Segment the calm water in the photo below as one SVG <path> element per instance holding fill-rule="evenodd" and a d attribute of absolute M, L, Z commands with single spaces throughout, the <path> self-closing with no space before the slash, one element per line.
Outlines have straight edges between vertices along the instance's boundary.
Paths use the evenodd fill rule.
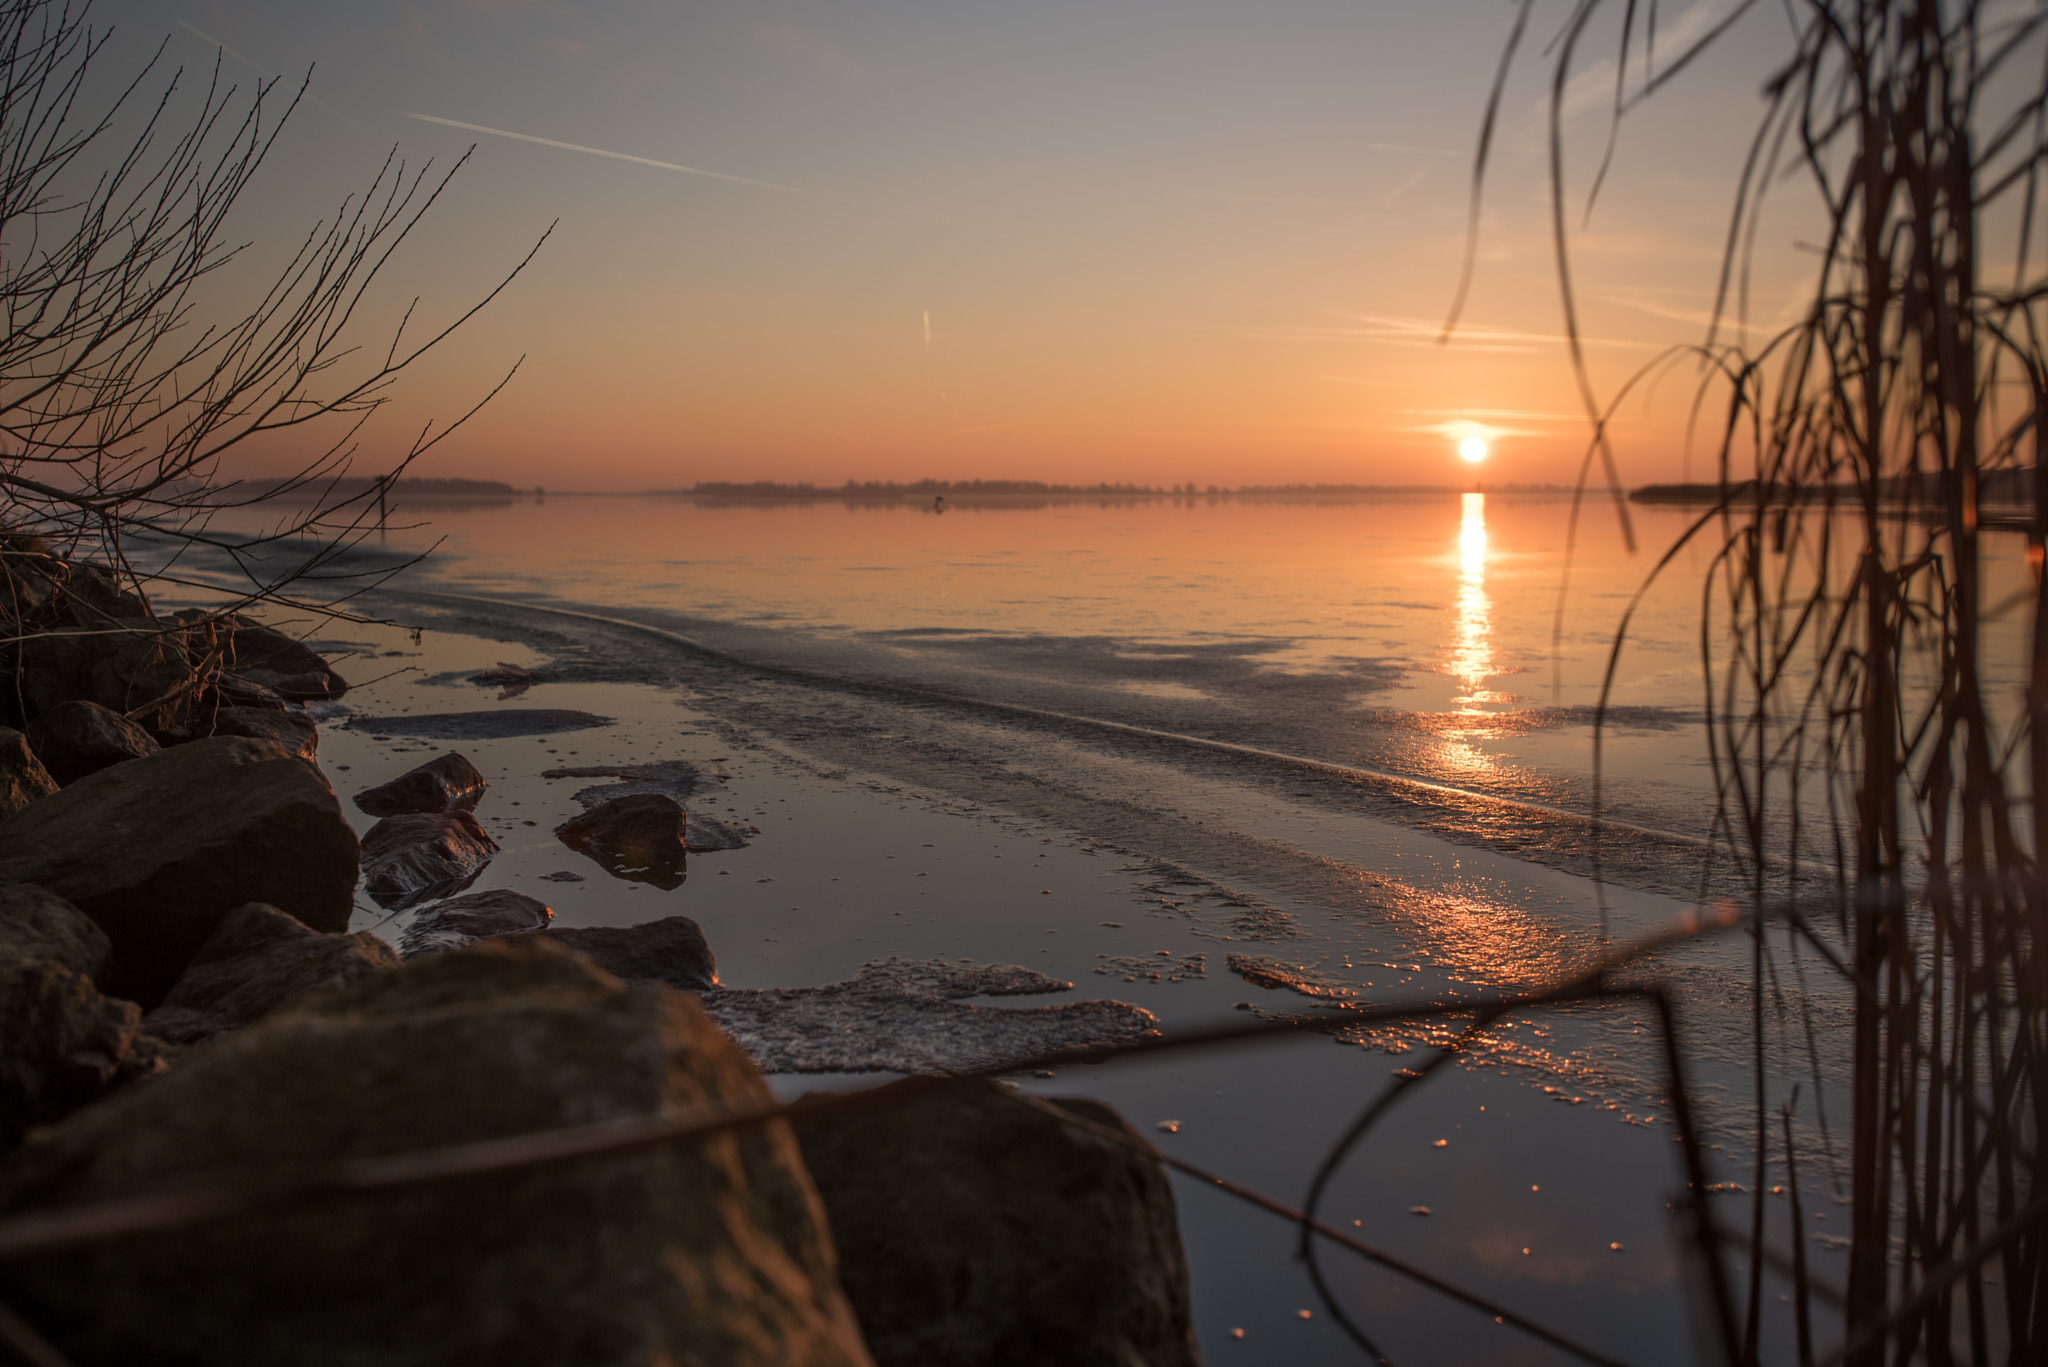
<path fill-rule="evenodd" d="M 584 708 L 618 720 L 610 729 L 464 745 L 493 781 L 489 820 L 505 849 L 482 882 L 541 892 L 564 924 L 625 924 L 680 910 L 703 923 L 729 985 L 829 982 L 884 954 L 1023 962 L 1156 1012 L 1164 1028 L 1317 1009 L 1317 1001 L 1390 1002 L 1517 990 L 1556 979 L 1613 941 L 1664 927 L 1716 879 L 1703 859 L 1713 790 L 1699 729 L 1698 603 L 1705 552 L 1684 554 L 1642 604 L 1616 678 L 1601 802 L 1621 826 L 1590 827 L 1592 712 L 1619 618 L 1653 561 L 1624 551 L 1609 508 L 1587 508 L 1563 623 L 1556 621 L 1569 503 L 1475 494 L 1289 503 L 1204 498 L 1033 506 L 741 505 L 594 496 L 420 510 L 431 527 L 390 533 L 349 564 L 371 570 L 432 546 L 430 557 L 365 606 L 429 630 L 422 646 L 391 630 L 336 628 L 330 647 L 353 651 L 351 705 L 368 715 L 528 706 Z M 1691 1338 L 1665 1204 L 1676 1179 L 1659 1063 L 1640 1011 L 1607 1008 L 1517 1017 L 1472 1053 L 1472 1068 L 1421 1088 L 1337 1187 L 1332 1209 L 1375 1239 L 1636 1361 L 1684 1361 Z M 1074 1070 L 1033 1086 L 1103 1096 L 1139 1125 L 1174 1119 L 1173 1150 L 1293 1200 L 1345 1121 L 1428 1041 L 1387 1033 L 1158 1064 Z M 607 880 L 537 881 L 575 866 L 549 832 L 574 806 L 542 767 L 652 758 L 719 762 L 729 813 L 763 825 L 754 847 L 693 861 L 688 886 L 669 894 Z M 1312 1306 L 1283 1225 L 1180 1185 L 1206 1359 L 1251 1363 L 1357 1360 Z M 1662 954 L 1722 1176 L 1749 1182 L 1749 946 L 1724 939 Z M 1555 1355 L 1371 1272 L 1340 1274 L 1399 1361 L 1548 1362 Z M 338 787 L 367 786 L 418 762 L 422 745 L 349 725 L 322 743 Z M 1780 963 L 1815 984 L 1804 1000 L 1828 1080 L 1847 1031 L 1818 966 L 1787 953 Z M 503 702 L 465 676 L 498 657 L 546 669 L 547 684 Z M 1774 1044 L 1768 1068 L 1779 1098 L 1817 1061 Z M 1284 969 L 1320 998 L 1255 985 L 1232 955 Z M 1688 515 L 1638 509 L 1641 544 L 1662 550 Z M 1803 1167 L 1812 1209 L 1829 1210 L 1825 1166 Z M 1156 978 L 1146 965 L 1198 957 L 1204 972 Z M 367 905 L 360 924 L 394 929 Z"/>

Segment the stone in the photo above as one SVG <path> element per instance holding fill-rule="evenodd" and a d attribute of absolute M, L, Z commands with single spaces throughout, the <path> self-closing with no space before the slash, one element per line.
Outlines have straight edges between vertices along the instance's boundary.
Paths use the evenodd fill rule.
<path fill-rule="evenodd" d="M 845 1297 L 824 1216 L 787 1125 L 774 1121 L 627 1154 L 287 1211 L 192 1233 L 130 1240 L 0 1266 L 0 1299 L 82 1367 L 151 1362 L 265 1363 L 271 1367 L 443 1367 L 447 1364 L 575 1364 L 579 1367 L 866 1367 L 869 1361 Z M 559 948 L 528 938 L 430 957 L 294 1004 L 190 1054 L 148 1087 L 129 1089 L 33 1137 L 0 1172 L 0 1209 L 23 1213 L 181 1180 L 291 1172 L 310 1165 L 520 1136 L 572 1126 L 769 1102 L 767 1086 L 685 995 L 654 986 L 625 987 Z"/>
<path fill-rule="evenodd" d="M 60 605 L 72 625 L 92 629 L 140 619 L 154 619 L 149 606 L 141 595 L 123 586 L 121 578 L 114 570 L 89 561 L 73 559 L 59 562 L 63 567 Z"/>
<path fill-rule="evenodd" d="M 239 736 L 272 742 L 307 762 L 316 759 L 319 734 L 317 724 L 303 713 L 286 711 L 281 703 L 277 709 L 258 707 L 222 707 L 209 715 L 202 713 L 197 722 L 198 729 L 215 736 Z"/>
<path fill-rule="evenodd" d="M 141 1035 L 141 1012 L 133 1003 L 105 997 L 94 984 L 112 958 L 108 938 L 85 914 L 39 887 L 19 885 L 0 887 L 0 1148 L 12 1148 L 32 1126 L 53 1122 L 102 1094 L 119 1081 Z"/>
<path fill-rule="evenodd" d="M 104 930 L 74 906 L 44 889 L 30 884 L 0 885 L 0 958 L 40 959 L 56 963 L 96 983 L 104 979 L 112 960 L 112 946 Z"/>
<path fill-rule="evenodd" d="M 86 976 L 47 960 L 0 958 L 0 1148 L 13 1146 L 30 1128 L 56 1120 L 100 1096 L 120 1079 L 121 1066 L 142 1033 L 141 1010 L 135 1003 L 104 996 Z"/>
<path fill-rule="evenodd" d="M 878 1367 L 1193 1367 L 1199 1361 L 1191 1327 L 1189 1281 L 1171 1189 L 1151 1147 L 1139 1139 L 1137 1151 L 1062 1122 L 1062 1111 L 1138 1139 L 1112 1108 L 1081 1098 L 1036 1104 L 985 1080 L 943 1093 L 911 1094 L 903 1083 L 881 1090 L 906 1092 L 899 1104 L 796 1122 L 799 1143 L 825 1206 L 840 1254 L 842 1281 Z"/>
<path fill-rule="evenodd" d="M 378 904 L 389 909 L 401 909 L 459 891 L 474 880 L 500 848 L 469 811 L 405 814 L 383 818 L 362 839 L 363 890 Z"/>
<path fill-rule="evenodd" d="M 438 756 L 385 783 L 357 794 L 352 801 L 365 814 L 381 817 L 410 813 L 435 813 L 474 808 L 488 786 L 482 775 L 466 757 L 454 751 Z"/>
<path fill-rule="evenodd" d="M 404 959 L 462 948 L 482 940 L 524 936 L 546 930 L 554 914 L 548 905 L 528 896 L 506 889 L 493 889 L 444 900 L 420 911 L 401 938 L 399 952 Z"/>
<path fill-rule="evenodd" d="M 107 931 L 114 951 L 105 989 L 150 1007 L 157 1003 L 229 911 L 253 900 L 280 907 L 318 931 L 344 931 L 352 911 L 359 848 L 332 792 L 317 770 L 267 742 L 218 736 L 181 745 L 89 775 L 0 822 L 0 883 L 33 882 L 70 901 Z"/>
<path fill-rule="evenodd" d="M 22 732 L 0 726 L 0 819 L 13 815 L 35 801 L 58 791 L 59 785 L 41 763 Z"/>
<path fill-rule="evenodd" d="M 194 683 L 193 670 L 185 654 L 179 630 L 149 619 L 131 618 L 97 629 L 94 634 L 53 632 L 29 636 L 16 646 L 14 687 L 7 690 L 9 706 L 25 725 L 62 702 L 91 701 L 149 726 L 172 729 L 190 709 L 190 696 L 183 691 Z"/>
<path fill-rule="evenodd" d="M 277 908 L 252 902 L 229 913 L 161 1003 L 143 1019 L 143 1029 L 174 1044 L 196 1044 L 228 1031 L 244 1028 L 284 1004 L 309 993 L 348 984 L 371 973 L 398 966 L 399 957 L 389 946 L 368 932 L 322 935 Z"/>
<path fill-rule="evenodd" d="M 625 982 L 659 982 L 685 991 L 702 991 L 718 987 L 714 956 L 698 924 L 688 917 L 674 916 L 631 927 L 554 928 L 545 931 L 543 937 L 581 953 L 602 969 Z"/>
<path fill-rule="evenodd" d="M 8 553 L 0 557 L 0 615 L 14 623 L 33 623 L 47 618 L 58 598 L 61 563 L 52 557 L 31 553 Z"/>
<path fill-rule="evenodd" d="M 685 811 L 673 798 L 661 793 L 641 793 L 610 799 L 556 827 L 555 834 L 566 845 L 591 858 L 614 876 L 671 890 L 681 885 L 686 876 Z"/>
<path fill-rule="evenodd" d="M 148 732 L 122 715 L 91 701 L 72 701 L 47 708 L 28 724 L 27 735 L 30 745 L 58 785 L 64 786 L 118 762 L 146 757 L 161 748 Z"/>
<path fill-rule="evenodd" d="M 282 713 L 289 709 L 289 705 L 283 697 L 268 688 L 230 672 L 225 672 L 215 676 L 209 689 L 202 693 L 200 703 L 201 711 L 240 709 L 254 709 Z"/>
<path fill-rule="evenodd" d="M 345 694 L 349 685 L 329 667 L 325 659 L 299 641 L 279 631 L 243 618 L 232 618 L 228 648 L 229 670 L 243 679 L 269 689 L 289 701 L 336 699 Z"/>
<path fill-rule="evenodd" d="M 816 987 L 768 989 L 720 989 L 703 995 L 704 1009 L 765 1072 L 893 1071 L 917 1074 L 961 1074 L 1053 1055 L 1077 1056 L 1156 1035 L 1156 1019 L 1146 1010 L 1122 1002 L 1094 1000 L 1025 1009 L 982 1006 L 954 1000 L 961 997 L 1070 991 L 1072 984 L 1017 966 L 948 964 L 943 961 L 892 960 L 869 963 L 852 979 Z"/>

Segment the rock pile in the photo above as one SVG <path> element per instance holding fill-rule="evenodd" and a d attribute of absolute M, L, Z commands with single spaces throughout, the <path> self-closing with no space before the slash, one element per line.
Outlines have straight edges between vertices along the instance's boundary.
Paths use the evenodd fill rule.
<path fill-rule="evenodd" d="M 1111 1001 L 1008 1011 L 959 999 L 1071 988 L 1023 968 L 884 960 L 822 989 L 724 990 L 702 930 L 682 915 L 628 928 L 558 928 L 546 903 L 506 888 L 463 894 L 499 849 L 473 813 L 487 783 L 467 757 L 449 752 L 353 799 L 376 823 L 359 844 L 316 760 L 318 729 L 298 703 L 339 697 L 348 686 L 315 651 L 239 616 L 159 616 L 102 569 L 0 543 L 0 609 L 18 638 L 0 659 L 0 909 L 0 1222 L 197 1178 L 252 1180 L 318 1165 L 769 1101 L 760 1069 L 897 1069 L 938 1074 L 1149 1034 L 1150 1015 Z M 772 1122 L 590 1161 L 264 1213 L 222 1225 L 0 1261 L 0 1301 L 84 1367 L 141 1361 L 355 1363 L 842 1364 L 937 1362 L 1190 1363 L 1186 1279 L 1164 1178 L 1146 1153 L 1061 1124 L 1060 1113 L 987 1085 L 836 1121 Z M 685 761 L 563 772 L 618 780 L 576 795 L 587 810 L 557 832 L 614 876 L 674 889 L 688 853 L 739 848 L 749 835 L 681 806 L 704 778 Z M 358 883 L 379 905 L 412 913 L 397 947 L 348 929 Z M 1114 1114 L 1076 1101 L 1070 1111 L 1118 1128 Z"/>

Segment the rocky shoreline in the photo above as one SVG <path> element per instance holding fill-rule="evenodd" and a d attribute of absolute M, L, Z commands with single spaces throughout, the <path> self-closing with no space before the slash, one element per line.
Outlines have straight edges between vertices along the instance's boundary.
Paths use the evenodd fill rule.
<path fill-rule="evenodd" d="M 19 551 L 1 557 L 17 620 L 0 731 L 0 1220 L 210 1176 L 263 1173 L 767 1097 L 762 1071 L 962 1073 L 1148 1035 L 1150 1013 L 1108 1000 L 1018 1009 L 962 1001 L 1071 988 L 1023 967 L 884 960 L 826 987 L 726 989 L 700 927 L 680 915 L 629 927 L 557 928 L 543 899 L 512 888 L 467 892 L 499 847 L 475 814 L 489 784 L 455 749 L 351 799 L 378 822 L 358 840 L 318 759 L 317 709 L 349 686 L 316 651 L 247 617 L 192 612 L 162 618 L 100 568 Z M 997 1084 L 975 1084 L 840 1121 L 773 1122 L 640 1155 L 0 1263 L 0 1301 L 74 1362 L 1193 1363 L 1186 1271 L 1170 1189 L 1141 1143 L 1116 1145 Z M 687 762 L 653 757 L 646 764 L 549 773 L 598 779 L 555 835 L 609 877 L 673 889 L 689 856 L 739 847 L 750 833 L 687 806 L 699 777 Z M 349 927 L 358 887 L 381 907 L 413 913 L 396 946 Z M 1136 1135 L 1107 1108 L 1075 1100 L 1069 1112 Z"/>

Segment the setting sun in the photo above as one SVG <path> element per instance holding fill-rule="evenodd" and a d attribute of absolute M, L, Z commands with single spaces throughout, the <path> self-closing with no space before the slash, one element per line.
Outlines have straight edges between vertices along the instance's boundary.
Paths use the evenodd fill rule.
<path fill-rule="evenodd" d="M 1476 463 L 1484 460 L 1488 452 L 1487 442 L 1476 436 L 1464 438 L 1458 449 L 1460 456 L 1467 462 Z"/>

